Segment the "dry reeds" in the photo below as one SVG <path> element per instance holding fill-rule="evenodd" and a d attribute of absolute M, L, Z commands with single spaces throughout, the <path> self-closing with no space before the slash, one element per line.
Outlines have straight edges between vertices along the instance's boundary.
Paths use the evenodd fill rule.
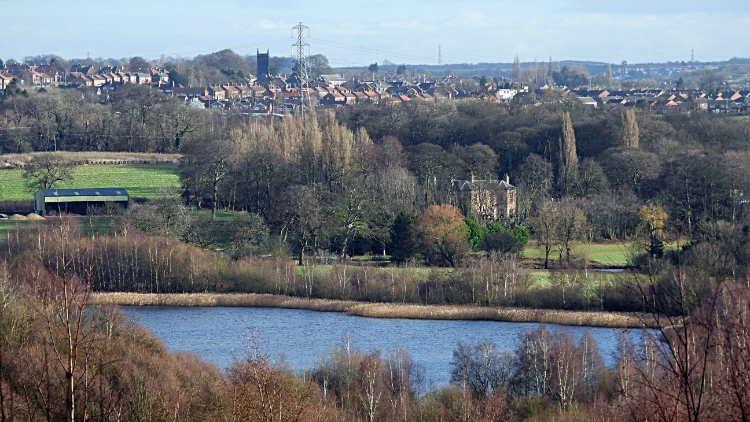
<path fill-rule="evenodd" d="M 108 304 L 127 306 L 170 306 L 193 307 L 211 307 L 215 306 L 238 307 L 269 307 L 293 309 L 304 309 L 325 312 L 346 312 L 357 303 L 352 301 L 341 301 L 321 299 L 309 299 L 277 295 L 246 293 L 196 293 L 174 294 L 108 293 L 95 293 L 92 297 L 92 302 L 99 305 Z"/>
<path fill-rule="evenodd" d="M 99 293 L 92 295 L 93 304 L 111 304 L 127 306 L 191 306 L 203 307 L 220 306 L 253 307 L 271 307 L 293 309 L 303 309 L 324 312 L 345 312 L 350 315 L 374 318 L 423 319 L 440 320 L 474 320 L 516 322 L 534 322 L 573 326 L 584 326 L 614 328 L 631 328 L 654 327 L 655 323 L 652 319 L 642 315 L 625 313 L 576 311 L 490 307 L 404 304 L 384 303 L 367 303 L 321 299 L 311 299 L 265 294 L 208 293 L 182 294 Z"/>
<path fill-rule="evenodd" d="M 168 164 L 173 165 L 178 164 L 181 154 L 141 153 L 113 152 L 86 151 L 74 152 L 60 152 L 54 153 L 64 158 L 79 165 L 107 165 L 130 164 Z M 0 155 L 0 168 L 21 168 L 25 167 L 34 155 L 33 153 L 16 153 L 12 154 L 4 154 Z"/>
<path fill-rule="evenodd" d="M 439 305 L 392 304 L 359 304 L 349 309 L 348 314 L 376 318 L 432 319 L 439 320 L 477 320 L 515 322 L 532 322 L 574 326 L 584 326 L 614 328 L 638 328 L 654 326 L 652 320 L 636 314 L 605 312 L 573 311 L 542 309 L 532 309 L 501 307 L 483 307 Z"/>

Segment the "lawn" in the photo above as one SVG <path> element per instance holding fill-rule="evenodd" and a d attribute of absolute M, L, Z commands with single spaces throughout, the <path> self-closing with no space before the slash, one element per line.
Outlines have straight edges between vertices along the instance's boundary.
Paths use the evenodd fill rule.
<path fill-rule="evenodd" d="M 89 165 L 75 167 L 73 173 L 73 181 L 60 183 L 58 188 L 104 188 L 121 187 L 127 189 L 131 197 L 154 199 L 160 187 L 180 187 L 177 165 Z M 33 200 L 33 192 L 29 192 L 24 178 L 22 169 L 0 169 L 0 200 Z"/>
<path fill-rule="evenodd" d="M 623 266 L 627 265 L 628 260 L 633 253 L 633 243 L 613 243 L 601 244 L 579 243 L 573 245 L 572 254 L 576 259 L 580 259 L 585 258 L 589 260 L 598 262 L 604 265 L 613 266 Z M 532 245 L 525 248 L 524 253 L 524 257 L 531 258 L 544 258 L 544 247 L 540 245 Z M 550 259 L 559 259 L 559 249 L 553 249 L 550 253 Z"/>
<path fill-rule="evenodd" d="M 618 267 L 623 267 L 627 265 L 630 258 L 637 254 L 643 253 L 643 249 L 638 249 L 636 245 L 632 242 L 623 242 L 621 243 L 606 243 L 602 244 L 590 243 L 577 243 L 573 244 L 572 253 L 572 257 L 576 259 L 587 259 L 607 266 Z M 541 245 L 531 244 L 524 249 L 523 254 L 525 258 L 544 258 L 544 247 Z M 560 255 L 559 249 L 553 248 L 550 253 L 550 260 L 555 260 L 559 259 Z M 678 243 L 674 241 L 665 244 L 665 250 L 674 250 L 678 249 Z"/>

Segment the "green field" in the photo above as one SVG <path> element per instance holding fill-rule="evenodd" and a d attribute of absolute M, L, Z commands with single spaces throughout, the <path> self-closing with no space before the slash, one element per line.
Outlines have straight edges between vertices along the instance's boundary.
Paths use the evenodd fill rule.
<path fill-rule="evenodd" d="M 590 261 L 595 261 L 606 266 L 617 267 L 625 267 L 632 256 L 643 253 L 644 249 L 640 249 L 632 242 L 623 242 L 621 243 L 608 243 L 604 244 L 578 243 L 574 244 L 572 250 L 572 258 L 579 259 L 586 259 Z M 544 258 L 544 246 L 534 244 L 526 247 L 523 252 L 523 256 L 527 258 Z M 665 250 L 676 250 L 681 246 L 675 241 L 665 243 Z M 553 248 L 550 253 L 550 260 L 558 260 L 560 255 L 559 249 Z"/>
<path fill-rule="evenodd" d="M 72 181 L 59 184 L 58 188 L 104 188 L 121 187 L 127 189 L 131 197 L 154 199 L 160 187 L 180 187 L 177 165 L 93 165 L 91 166 L 78 166 L 74 168 Z M 33 192 L 29 192 L 24 178 L 22 169 L 0 169 L 0 200 L 33 200 Z"/>
<path fill-rule="evenodd" d="M 578 244 L 574 244 L 572 250 L 572 256 L 578 259 L 587 259 L 591 261 L 595 261 L 608 266 L 625 266 L 633 253 L 633 243 L 627 243 L 593 244 L 582 243 Z M 529 258 L 544 258 L 544 247 L 539 245 L 533 245 L 524 249 L 524 257 Z M 559 249 L 553 249 L 550 253 L 550 259 L 559 259 Z"/>

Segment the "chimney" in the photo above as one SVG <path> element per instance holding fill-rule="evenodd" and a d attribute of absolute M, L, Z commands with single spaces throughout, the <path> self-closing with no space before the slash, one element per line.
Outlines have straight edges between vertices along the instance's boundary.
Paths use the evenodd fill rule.
<path fill-rule="evenodd" d="M 473 184 L 475 181 L 475 177 L 473 172 L 471 172 L 470 176 L 470 180 Z"/>
<path fill-rule="evenodd" d="M 508 185 L 509 183 L 509 176 L 506 172 L 505 177 L 505 181 Z"/>

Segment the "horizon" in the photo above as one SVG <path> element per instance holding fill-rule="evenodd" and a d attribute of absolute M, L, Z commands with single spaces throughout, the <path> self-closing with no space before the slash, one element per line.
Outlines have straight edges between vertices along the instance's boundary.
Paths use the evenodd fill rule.
<path fill-rule="evenodd" d="M 0 46 L 0 59 L 22 61 L 25 57 L 52 54 L 71 60 L 87 58 L 117 59 L 138 56 L 155 61 L 161 56 L 189 58 L 229 48 L 242 56 L 269 49 L 272 56 L 292 57 L 292 27 L 300 22 L 309 27 L 310 54 L 324 54 L 334 68 L 361 67 L 385 61 L 413 66 L 437 66 L 440 46 L 443 64 L 511 63 L 517 54 L 523 63 L 554 61 L 579 61 L 640 64 L 690 61 L 694 50 L 696 63 L 725 61 L 735 57 L 750 57 L 750 47 L 732 45 L 728 40 L 744 39 L 750 19 L 750 4 L 735 4 L 720 0 L 707 5 L 694 0 L 682 3 L 677 11 L 673 6 L 637 0 L 628 4 L 628 11 L 616 2 L 604 4 L 590 0 L 538 0 L 534 2 L 474 0 L 459 7 L 444 1 L 402 3 L 386 0 L 374 3 L 334 1 L 325 8 L 307 7 L 294 1 L 285 10 L 274 6 L 252 5 L 234 0 L 218 0 L 208 5 L 198 0 L 184 0 L 176 9 L 173 3 L 156 4 L 139 0 L 125 4 L 100 4 L 96 8 L 78 0 L 63 4 L 44 0 L 36 1 L 33 8 L 8 0 L 0 0 L 0 4 L 11 23 L 0 28 L 0 39 L 22 40 Z"/>

